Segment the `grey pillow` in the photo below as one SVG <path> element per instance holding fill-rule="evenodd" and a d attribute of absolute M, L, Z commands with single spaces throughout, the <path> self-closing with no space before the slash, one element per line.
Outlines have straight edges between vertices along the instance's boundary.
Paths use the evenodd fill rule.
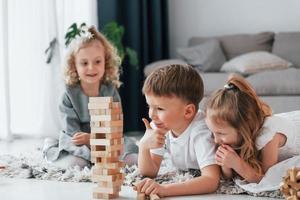
<path fill-rule="evenodd" d="M 205 42 L 196 46 L 185 48 L 179 48 L 177 49 L 177 53 L 188 63 L 194 66 L 199 70 L 205 72 L 214 72 L 219 71 L 222 65 L 226 60 L 219 43 L 216 39 L 212 39 Z"/>
<path fill-rule="evenodd" d="M 272 32 L 260 32 L 262 33 L 252 34 L 240 34 L 228 35 L 212 37 L 192 37 L 189 41 L 189 46 L 193 46 L 206 41 L 210 39 L 214 38 L 220 41 L 220 44 L 225 56 L 226 56 L 227 60 L 229 60 L 239 55 L 250 52 L 255 51 L 266 51 L 271 52 L 274 38 L 274 33 Z"/>
<path fill-rule="evenodd" d="M 186 64 L 188 63 L 180 59 L 164 59 L 166 60 L 161 60 L 153 62 L 145 66 L 144 70 L 144 74 L 146 77 L 152 72 L 157 69 L 168 65 L 177 64 Z"/>
<path fill-rule="evenodd" d="M 300 32 L 282 32 L 284 33 L 279 33 L 275 35 L 275 39 L 272 52 L 277 55 L 293 63 L 295 67 L 300 68 Z"/>
<path fill-rule="evenodd" d="M 254 88 L 258 95 L 270 96 L 283 95 L 299 95 L 300 93 L 300 69 L 290 68 L 288 69 L 272 71 L 267 71 L 255 74 L 252 75 L 247 77 L 247 79 Z"/>

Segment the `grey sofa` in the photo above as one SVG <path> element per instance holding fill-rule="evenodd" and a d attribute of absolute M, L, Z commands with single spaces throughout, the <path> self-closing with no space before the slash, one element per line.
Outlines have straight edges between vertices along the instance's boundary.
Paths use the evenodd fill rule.
<path fill-rule="evenodd" d="M 191 37 L 188 43 L 188 47 L 176 49 L 181 59 L 173 59 L 156 61 L 147 65 L 144 69 L 145 77 L 155 69 L 170 64 L 182 64 L 187 63 L 192 65 L 198 69 L 204 81 L 205 93 L 204 101 L 201 102 L 201 108 L 208 96 L 214 91 L 224 86 L 230 72 L 221 71 L 224 63 L 245 54 L 252 52 L 261 51 L 268 52 L 292 63 L 292 66 L 282 69 L 263 70 L 252 74 L 243 74 L 247 80 L 251 83 L 260 97 L 271 106 L 275 113 L 285 112 L 295 110 L 300 110 L 300 32 L 285 32 L 279 33 L 265 32 L 254 34 L 244 34 L 228 35 L 213 37 Z M 222 50 L 222 56 L 220 52 Z"/>

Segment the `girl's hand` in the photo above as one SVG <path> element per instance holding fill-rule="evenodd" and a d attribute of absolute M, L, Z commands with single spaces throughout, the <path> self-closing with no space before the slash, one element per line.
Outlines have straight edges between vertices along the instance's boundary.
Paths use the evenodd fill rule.
<path fill-rule="evenodd" d="M 168 130 L 162 129 L 152 129 L 147 119 L 144 118 L 142 119 L 145 125 L 146 129 L 145 133 L 141 140 L 140 141 L 140 145 L 141 145 L 145 148 L 149 149 L 162 148 L 165 143 L 165 134 L 166 134 Z"/>
<path fill-rule="evenodd" d="M 157 183 L 152 179 L 148 178 L 145 178 L 134 186 L 133 189 L 137 191 L 139 193 L 145 193 L 147 195 L 157 194 L 159 197 L 163 197 L 164 195 L 165 188 L 161 185 Z"/>
<path fill-rule="evenodd" d="M 229 170 L 225 168 L 230 168 L 232 169 L 239 163 L 240 159 L 239 155 L 228 145 L 222 145 L 218 147 L 215 157 L 217 164 L 221 166 L 226 170 L 224 171 L 228 171 Z"/>
<path fill-rule="evenodd" d="M 77 134 L 76 132 L 72 138 L 72 142 L 76 145 L 90 145 L 90 135 L 89 133 L 81 132 L 77 132 Z"/>

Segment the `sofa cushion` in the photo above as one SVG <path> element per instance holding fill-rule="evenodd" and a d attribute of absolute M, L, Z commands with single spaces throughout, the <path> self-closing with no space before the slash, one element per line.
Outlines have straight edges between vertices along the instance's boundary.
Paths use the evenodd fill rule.
<path fill-rule="evenodd" d="M 198 69 L 199 71 L 210 72 L 219 71 L 221 67 L 226 60 L 226 59 L 221 48 L 218 40 L 214 39 L 205 42 L 201 44 L 191 47 L 183 48 L 179 48 L 177 49 L 177 53 L 188 63 L 192 65 Z"/>
<path fill-rule="evenodd" d="M 167 59 L 165 60 L 161 60 L 154 62 L 151 63 L 145 66 L 144 70 L 144 74 L 146 77 L 153 71 L 157 69 L 168 65 L 177 64 L 186 64 L 188 63 L 180 59 Z"/>
<path fill-rule="evenodd" d="M 189 40 L 188 45 L 190 46 L 194 46 L 202 43 L 212 38 L 215 38 L 219 40 L 224 53 L 224 54 L 228 60 L 242 54 L 254 51 L 266 51 L 271 52 L 274 38 L 274 33 L 272 32 L 260 32 L 262 33 L 254 34 L 240 34 L 228 35 L 212 37 L 193 37 Z"/>
<path fill-rule="evenodd" d="M 273 46 L 272 52 L 277 55 L 292 62 L 293 63 L 295 67 L 300 68 L 300 32 L 282 32 L 284 33 L 279 33 L 275 35 L 275 38 Z"/>
<path fill-rule="evenodd" d="M 275 55 L 268 52 L 260 51 L 255 51 L 257 52 L 252 52 L 241 55 L 234 58 L 227 62 L 221 67 L 221 71 L 226 72 L 237 72 L 243 74 L 251 74 L 267 70 L 285 69 L 293 65 L 291 63 Z"/>
<path fill-rule="evenodd" d="M 251 75 L 246 78 L 254 88 L 256 91 L 258 95 L 272 96 L 281 95 L 279 96 L 286 95 L 299 95 L 300 93 L 300 69 L 292 68 L 288 68 L 290 69 L 271 71 L 267 71 Z"/>

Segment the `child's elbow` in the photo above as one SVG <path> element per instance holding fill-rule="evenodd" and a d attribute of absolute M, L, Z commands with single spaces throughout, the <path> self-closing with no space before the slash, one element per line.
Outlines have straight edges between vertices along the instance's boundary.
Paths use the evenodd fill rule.
<path fill-rule="evenodd" d="M 155 178 L 157 175 L 157 173 L 150 171 L 140 169 L 140 173 L 143 177 L 144 176 L 151 178 Z"/>

